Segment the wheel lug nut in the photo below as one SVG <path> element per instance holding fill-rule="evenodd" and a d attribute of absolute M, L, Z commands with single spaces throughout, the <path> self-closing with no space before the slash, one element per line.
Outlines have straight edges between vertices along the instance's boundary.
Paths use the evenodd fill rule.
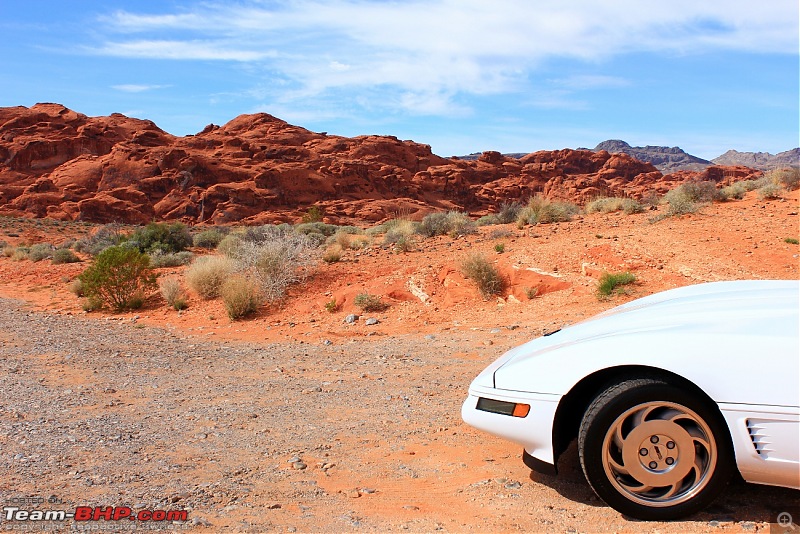
<path fill-rule="evenodd" d="M 647 456 L 649 452 L 647 448 L 641 448 L 640 451 L 640 455 L 643 456 Z"/>
<path fill-rule="evenodd" d="M 667 457 L 666 460 L 665 459 L 667 465 L 673 465 L 674 463 L 674 459 L 671 457 Z"/>
<path fill-rule="evenodd" d="M 673 441 L 669 441 L 666 443 L 666 447 L 669 449 L 673 449 L 675 448 L 675 444 Z"/>
<path fill-rule="evenodd" d="M 651 436 L 650 440 L 652 444 L 653 442 L 654 444 L 659 442 L 659 440 L 658 436 Z"/>
<path fill-rule="evenodd" d="M 651 461 L 649 464 L 650 469 L 656 469 L 657 467 L 657 463 L 655 461 Z"/>

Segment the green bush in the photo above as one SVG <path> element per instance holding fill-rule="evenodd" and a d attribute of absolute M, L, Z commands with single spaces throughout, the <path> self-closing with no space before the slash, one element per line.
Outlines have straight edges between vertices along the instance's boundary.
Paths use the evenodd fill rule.
<path fill-rule="evenodd" d="M 800 244 L 800 240 L 799 240 L 795 238 L 788 237 L 784 239 L 784 243 L 785 242 L 789 244 L 793 244 L 795 245 Z"/>
<path fill-rule="evenodd" d="M 172 307 L 176 310 L 181 310 L 187 308 L 187 296 L 180 283 L 177 278 L 167 278 L 159 282 L 159 289 L 162 296 L 170 307 Z"/>
<path fill-rule="evenodd" d="M 159 223 L 151 222 L 143 228 L 138 229 L 129 237 L 129 241 L 136 244 L 140 251 L 151 254 L 158 252 L 163 254 L 180 252 L 192 245 L 192 238 L 187 227 L 182 223 L 178 222 L 172 223 Z"/>
<path fill-rule="evenodd" d="M 497 268 L 493 265 L 481 254 L 476 253 L 467 257 L 461 264 L 461 271 L 465 277 L 473 281 L 477 286 L 484 298 L 488 299 L 493 296 L 501 294 L 505 288 L 506 283 Z"/>
<path fill-rule="evenodd" d="M 79 257 L 73 253 L 70 249 L 66 248 L 62 248 L 54 251 L 52 257 L 52 263 L 55 264 L 75 263 L 81 261 Z"/>
<path fill-rule="evenodd" d="M 41 243 L 32 245 L 28 253 L 28 259 L 34 262 L 40 261 L 44 259 L 52 258 L 54 250 L 54 248 L 51 244 L 47 243 Z"/>
<path fill-rule="evenodd" d="M 566 222 L 571 220 L 573 216 L 580 212 L 580 209 L 574 204 L 568 202 L 550 201 L 539 195 L 529 198 L 527 205 L 520 210 L 517 217 L 517 226 L 521 228 L 528 224 L 532 225 L 559 222 Z"/>
<path fill-rule="evenodd" d="M 366 312 L 377 312 L 386 310 L 390 305 L 381 300 L 381 297 L 367 293 L 359 293 L 354 299 L 354 304 Z"/>
<path fill-rule="evenodd" d="M 485 226 L 496 225 L 501 224 L 499 218 L 497 214 L 490 214 L 483 216 L 479 217 L 474 223 L 478 226 Z"/>
<path fill-rule="evenodd" d="M 260 304 L 260 298 L 258 286 L 256 283 L 241 275 L 234 275 L 225 281 L 220 290 L 220 294 L 228 315 L 231 320 L 237 320 L 250 314 L 255 312 Z"/>
<path fill-rule="evenodd" d="M 116 246 L 112 246 L 98 254 L 93 264 L 79 276 L 84 294 L 94 308 L 108 306 L 116 311 L 137 308 L 143 304 L 146 293 L 155 288 L 155 277 L 149 272 L 149 257 L 136 250 Z"/>
<path fill-rule="evenodd" d="M 302 223 L 313 223 L 317 222 L 322 221 L 325 214 L 324 208 L 317 206 L 311 206 L 303 216 L 302 219 Z"/>
<path fill-rule="evenodd" d="M 501 254 L 505 252 L 505 244 L 503 243 L 497 243 L 494 245 L 494 249 L 497 253 Z"/>
<path fill-rule="evenodd" d="M 636 281 L 636 276 L 632 273 L 627 271 L 620 273 L 603 273 L 598 283 L 598 296 L 601 298 L 610 296 L 614 291 L 619 292 L 619 288 L 622 286 L 631 284 Z"/>
<path fill-rule="evenodd" d="M 192 240 L 195 247 L 210 249 L 212 250 L 216 248 L 225 237 L 226 233 L 216 228 L 210 228 L 194 235 Z"/>
<path fill-rule="evenodd" d="M 737 199 L 742 199 L 748 190 L 746 185 L 741 181 L 732 184 L 724 187 L 720 190 L 720 194 L 722 198 L 726 200 Z"/>
<path fill-rule="evenodd" d="M 187 269 L 185 274 L 187 283 L 191 289 L 197 293 L 201 298 L 210 299 L 217 297 L 224 282 L 233 270 L 233 262 L 228 258 L 216 256 L 204 256 L 196 259 L 192 265 Z"/>
<path fill-rule="evenodd" d="M 453 237 L 476 233 L 476 223 L 470 219 L 467 214 L 455 211 L 443 212 L 431 213 L 425 216 L 418 227 L 417 232 L 425 237 L 432 237 L 440 235 L 449 235 Z"/>

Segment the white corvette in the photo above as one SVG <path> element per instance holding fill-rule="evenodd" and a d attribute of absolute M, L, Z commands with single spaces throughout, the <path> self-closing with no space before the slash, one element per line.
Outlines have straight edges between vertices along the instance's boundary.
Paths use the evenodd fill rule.
<path fill-rule="evenodd" d="M 737 469 L 745 481 L 800 489 L 800 281 L 739 281 L 710 283 L 670 290 L 627 303 L 593 318 L 513 348 L 483 371 L 472 383 L 461 413 L 465 423 L 523 445 L 525 464 L 535 470 L 555 474 L 558 457 L 576 437 L 581 465 L 589 484 L 600 498 L 619 512 L 638 519 L 667 520 L 694 513 L 711 502 Z"/>

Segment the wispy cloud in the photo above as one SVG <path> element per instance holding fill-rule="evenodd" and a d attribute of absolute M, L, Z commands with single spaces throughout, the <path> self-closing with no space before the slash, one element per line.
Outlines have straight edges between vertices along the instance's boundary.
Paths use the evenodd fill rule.
<path fill-rule="evenodd" d="M 114 89 L 124 92 L 133 93 L 137 93 L 171 87 L 168 85 L 157 85 L 135 84 L 120 84 L 111 86 Z"/>
<path fill-rule="evenodd" d="M 723 50 L 769 53 L 796 54 L 798 41 L 797 4 L 789 0 L 755 4 L 752 0 L 644 2 L 640 0 L 617 0 L 613 2 L 541 0 L 533 3 L 527 0 L 439 0 L 395 2 L 355 0 L 299 0 L 294 2 L 204 3 L 173 13 L 159 15 L 118 10 L 101 18 L 104 38 L 91 48 L 92 53 L 120 57 L 191 61 L 196 60 L 232 61 L 262 69 L 265 78 L 281 80 L 280 99 L 301 101 L 320 97 L 332 91 L 350 90 L 357 99 L 360 91 L 377 86 L 391 88 L 384 107 L 424 114 L 469 114 L 469 108 L 459 101 L 459 95 L 492 95 L 558 87 L 567 91 L 625 87 L 626 80 L 604 75 L 566 77 L 560 80 L 539 80 L 537 66 L 555 57 L 596 63 L 624 53 L 699 54 Z"/>

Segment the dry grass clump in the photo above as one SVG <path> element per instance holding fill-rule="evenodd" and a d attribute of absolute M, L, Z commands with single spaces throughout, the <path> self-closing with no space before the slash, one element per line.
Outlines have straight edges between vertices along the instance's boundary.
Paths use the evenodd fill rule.
<path fill-rule="evenodd" d="M 257 284 L 264 299 L 270 303 L 283 298 L 289 286 L 304 281 L 316 255 L 312 241 L 307 235 L 292 233 L 274 234 L 271 239 L 259 242 L 243 241 L 233 252 L 231 256 L 236 271 L 242 273 Z"/>
<path fill-rule="evenodd" d="M 449 235 L 454 238 L 463 235 L 473 234 L 476 233 L 476 223 L 470 219 L 466 213 L 453 211 L 443 212 L 431 213 L 425 216 L 419 225 L 417 232 L 425 237 L 432 237 L 440 235 Z"/>
<path fill-rule="evenodd" d="M 541 196 L 537 195 L 529 199 L 527 205 L 520 210 L 517 217 L 517 226 L 522 229 L 527 223 L 531 225 L 570 221 L 574 215 L 580 212 L 579 207 L 574 204 L 568 202 L 550 201 Z"/>
<path fill-rule="evenodd" d="M 354 304 L 366 312 L 377 312 L 386 310 L 390 305 L 382 301 L 380 296 L 373 295 L 368 293 L 359 293 L 354 299 Z"/>
<path fill-rule="evenodd" d="M 28 258 L 30 261 L 37 262 L 46 259 L 52 258 L 54 248 L 51 244 L 47 243 L 37 243 L 39 244 L 32 245 L 28 253 Z"/>
<path fill-rule="evenodd" d="M 236 274 L 227 279 L 220 289 L 220 294 L 227 313 L 231 320 L 236 320 L 255 312 L 261 303 L 261 296 L 257 283 L 242 275 Z"/>
<path fill-rule="evenodd" d="M 589 202 L 584 209 L 588 213 L 609 213 L 617 211 L 622 211 L 626 214 L 632 214 L 644 212 L 644 206 L 638 201 L 632 198 L 612 197 L 601 197 Z"/>
<path fill-rule="evenodd" d="M 58 264 L 75 263 L 81 261 L 79 257 L 71 250 L 67 248 L 60 248 L 53 251 L 52 256 L 52 264 Z"/>
<path fill-rule="evenodd" d="M 164 279 L 159 282 L 159 289 L 162 296 L 170 307 L 172 307 L 176 310 L 181 310 L 187 308 L 187 296 L 180 282 L 177 278 L 172 277 Z"/>
<path fill-rule="evenodd" d="M 323 261 L 327 263 L 335 263 L 340 261 L 343 255 L 343 249 L 341 245 L 337 244 L 333 244 L 325 250 L 322 256 Z"/>
<path fill-rule="evenodd" d="M 461 264 L 461 271 L 465 277 L 471 280 L 476 284 L 482 295 L 486 300 L 493 296 L 501 294 L 505 288 L 506 283 L 502 276 L 495 266 L 488 261 L 484 256 L 479 253 L 475 253 L 467 257 Z"/>
<path fill-rule="evenodd" d="M 791 168 L 778 169 L 770 173 L 770 177 L 772 181 L 780 185 L 788 191 L 791 191 L 800 187 L 800 167 L 789 167 Z"/>
<path fill-rule="evenodd" d="M 229 258 L 217 256 L 203 256 L 196 259 L 192 265 L 187 269 L 185 274 L 187 283 L 191 289 L 204 299 L 211 299 L 217 297 L 224 282 L 233 270 L 234 264 Z"/>

